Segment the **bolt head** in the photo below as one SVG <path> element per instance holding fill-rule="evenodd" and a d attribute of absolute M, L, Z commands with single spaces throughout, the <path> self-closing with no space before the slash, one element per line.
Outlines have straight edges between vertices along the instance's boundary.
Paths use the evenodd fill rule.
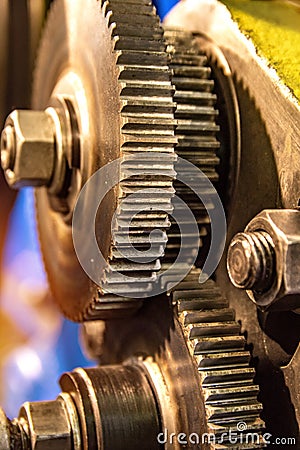
<path fill-rule="evenodd" d="M 53 174 L 55 154 L 55 141 L 53 121 L 47 113 L 43 111 L 15 110 L 7 118 L 1 141 L 1 159 L 2 165 L 5 171 L 6 178 L 10 186 L 18 189 L 25 186 L 47 186 L 50 182 Z"/>

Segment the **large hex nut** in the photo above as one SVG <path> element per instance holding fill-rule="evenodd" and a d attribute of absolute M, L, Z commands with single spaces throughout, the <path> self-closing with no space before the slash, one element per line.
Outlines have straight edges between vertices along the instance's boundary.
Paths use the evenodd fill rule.
<path fill-rule="evenodd" d="M 26 186 L 46 186 L 50 184 L 54 169 L 55 157 L 55 130 L 53 121 L 49 114 L 45 111 L 15 110 L 7 118 L 1 139 L 1 159 L 2 165 L 5 171 L 6 178 L 10 186 L 17 189 Z"/>
<path fill-rule="evenodd" d="M 72 431 L 64 401 L 60 398 L 55 401 L 47 402 L 25 403 L 20 411 L 19 418 L 20 423 L 24 422 L 27 428 L 27 432 L 30 439 L 32 450 L 72 450 Z"/>
<path fill-rule="evenodd" d="M 300 211 L 296 210 L 279 209 L 277 210 L 264 210 L 251 221 L 246 228 L 245 232 L 262 231 L 266 231 L 271 237 L 274 243 L 276 262 L 276 269 L 275 280 L 272 287 L 266 292 L 260 293 L 256 293 L 252 291 L 247 291 L 250 297 L 261 306 L 269 306 L 279 302 L 279 300 L 284 298 L 284 305 L 282 302 L 281 307 L 289 309 L 300 308 L 299 298 L 300 290 Z"/>

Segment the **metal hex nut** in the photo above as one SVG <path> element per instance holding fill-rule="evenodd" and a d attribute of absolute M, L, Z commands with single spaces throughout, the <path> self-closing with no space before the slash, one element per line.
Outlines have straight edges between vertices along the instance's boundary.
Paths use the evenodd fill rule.
<path fill-rule="evenodd" d="M 19 110 L 15 110 L 8 116 L 2 136 L 1 151 L 1 159 L 9 161 L 8 166 L 5 171 L 6 178 L 11 187 L 18 188 L 26 186 L 41 186 L 49 184 L 53 175 L 55 155 L 55 134 L 53 121 L 49 115 L 43 111 Z M 6 135 L 6 130 L 9 130 L 10 136 L 13 129 L 13 138 L 7 142 Z M 7 147 L 3 146 L 6 142 Z"/>
<path fill-rule="evenodd" d="M 300 274 L 299 270 L 300 264 L 300 211 L 296 210 L 280 209 L 276 210 L 264 210 L 251 221 L 246 228 L 246 231 L 252 231 L 263 230 L 268 232 L 274 243 L 276 262 L 276 280 L 271 290 L 255 298 L 255 301 L 260 302 L 262 305 L 267 306 L 286 296 L 291 295 L 300 294 Z M 294 308 L 298 305 L 292 305 Z"/>
<path fill-rule="evenodd" d="M 27 423 L 32 449 L 33 450 L 72 450 L 72 432 L 67 413 L 63 400 L 59 399 L 54 401 L 48 402 L 25 403 L 22 407 L 19 414 L 19 420 Z"/>

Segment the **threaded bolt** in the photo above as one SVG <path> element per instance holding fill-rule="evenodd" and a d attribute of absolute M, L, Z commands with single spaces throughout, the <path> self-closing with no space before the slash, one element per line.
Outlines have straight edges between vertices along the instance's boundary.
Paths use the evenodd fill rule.
<path fill-rule="evenodd" d="M 271 286 L 273 282 L 275 274 L 275 260 L 274 245 L 269 234 L 261 230 L 256 232 L 250 232 L 238 233 L 232 240 L 228 249 L 227 262 L 228 273 L 232 283 L 238 288 L 262 292 L 268 290 Z"/>

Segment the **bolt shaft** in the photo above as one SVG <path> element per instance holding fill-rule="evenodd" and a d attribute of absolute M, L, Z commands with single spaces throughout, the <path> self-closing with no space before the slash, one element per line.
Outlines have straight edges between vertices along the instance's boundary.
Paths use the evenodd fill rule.
<path fill-rule="evenodd" d="M 227 265 L 229 276 L 233 284 L 240 289 L 246 289 L 261 292 L 268 290 L 273 283 L 275 271 L 275 260 L 274 245 L 269 234 L 261 230 L 256 232 L 250 232 L 238 233 L 231 242 L 228 250 Z"/>

